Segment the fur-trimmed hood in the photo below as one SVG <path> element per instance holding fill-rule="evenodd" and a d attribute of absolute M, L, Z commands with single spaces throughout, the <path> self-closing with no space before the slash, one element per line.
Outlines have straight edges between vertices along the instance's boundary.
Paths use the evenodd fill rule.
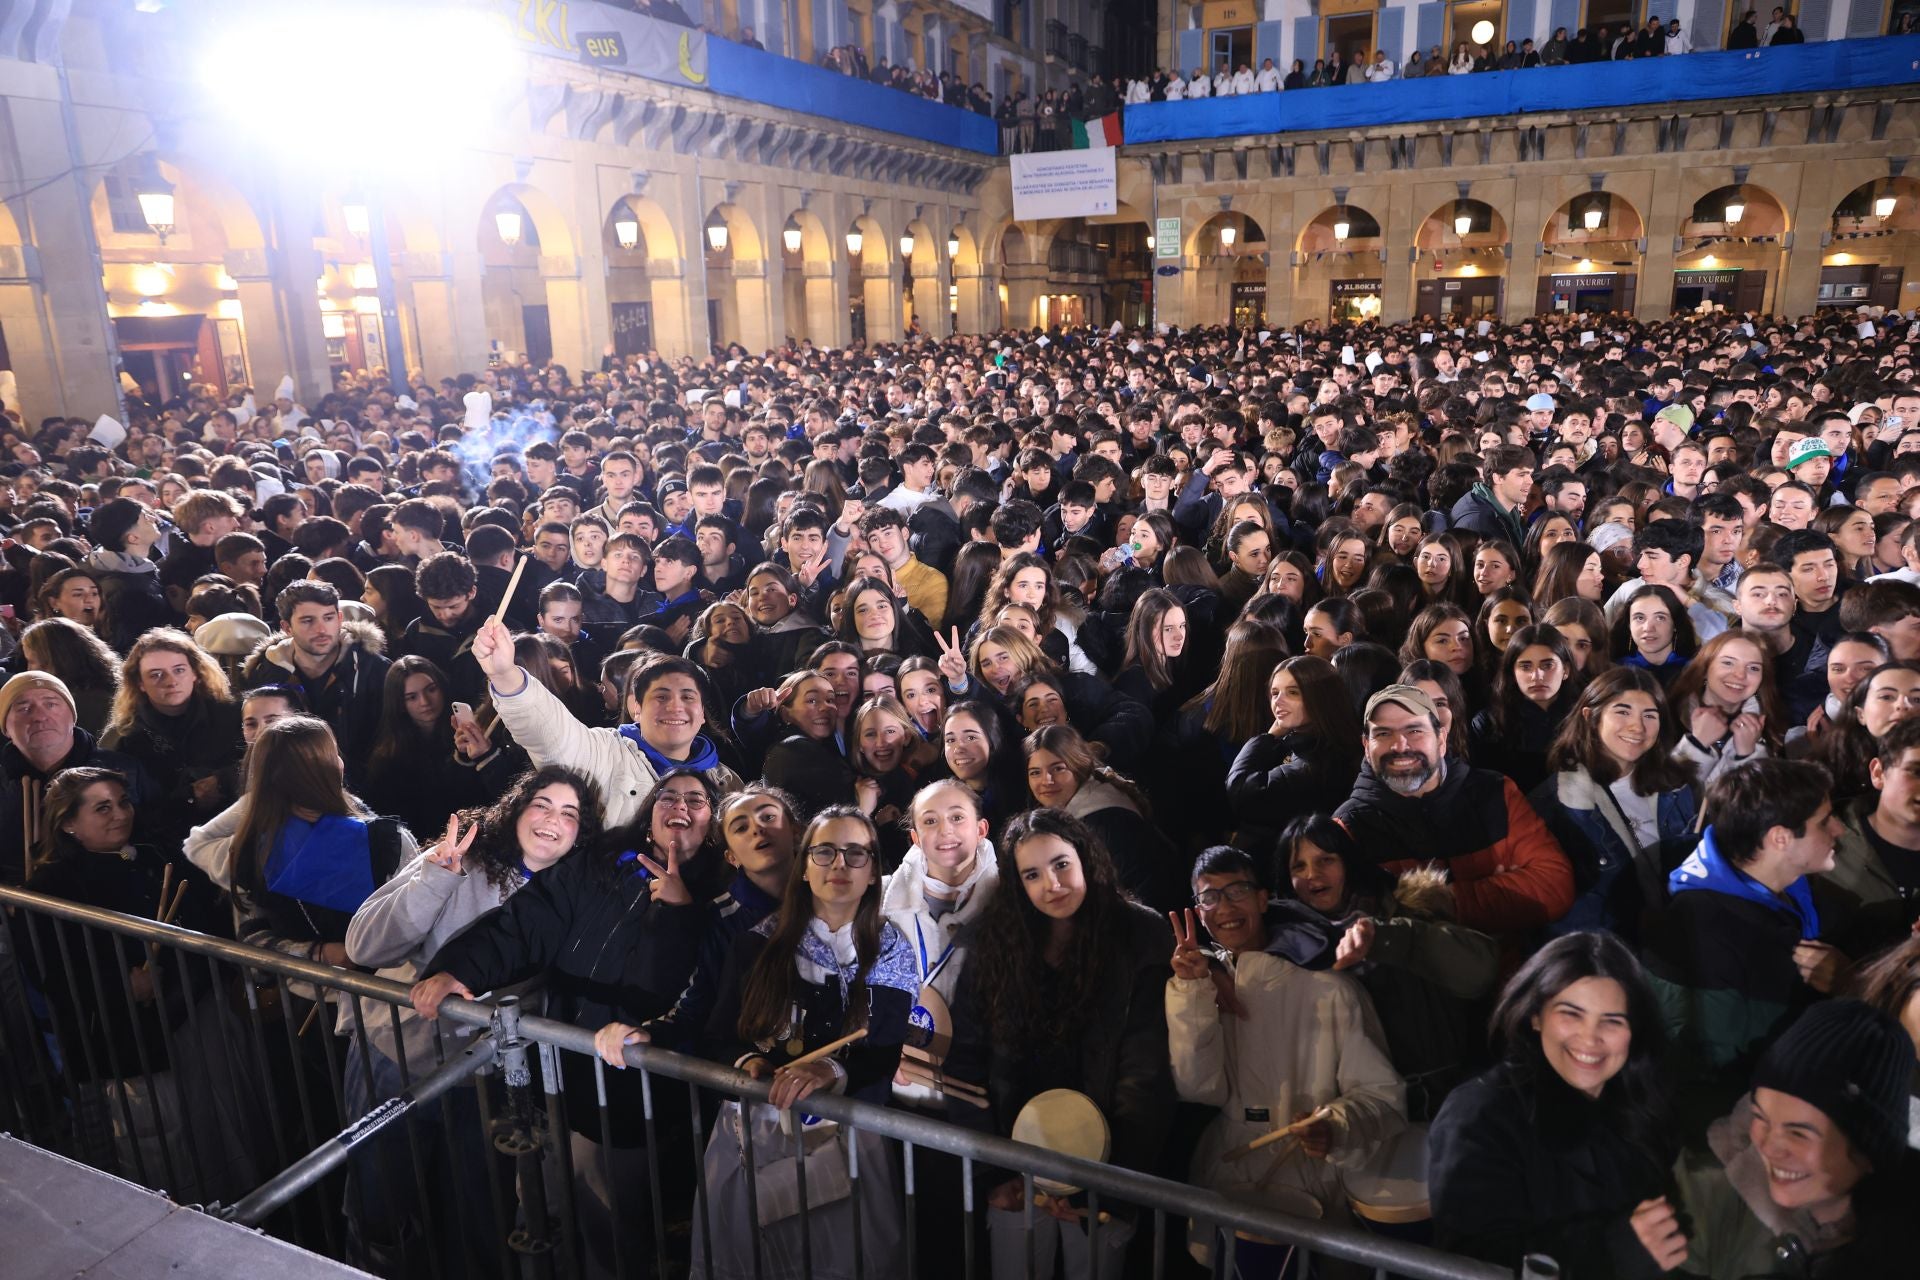
<path fill-rule="evenodd" d="M 276 630 L 258 645 L 243 661 L 242 670 L 250 676 L 268 663 L 291 675 L 295 671 L 291 638 L 282 630 Z M 342 628 L 342 652 L 356 650 L 376 656 L 384 656 L 385 634 L 377 624 L 343 617 Z"/>
<path fill-rule="evenodd" d="M 1417 918 L 1453 922 L 1458 918 L 1454 889 L 1445 869 L 1437 864 L 1430 864 L 1404 871 L 1394 886 L 1392 900 L 1397 913 Z"/>

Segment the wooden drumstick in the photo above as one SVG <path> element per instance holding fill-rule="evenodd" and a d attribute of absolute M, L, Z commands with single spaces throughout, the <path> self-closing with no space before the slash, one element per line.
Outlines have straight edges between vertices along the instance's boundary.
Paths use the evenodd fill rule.
<path fill-rule="evenodd" d="M 991 1105 L 983 1090 L 978 1087 L 934 1073 L 919 1065 L 915 1060 L 903 1059 L 898 1072 L 909 1081 L 932 1089 L 985 1110 Z"/>
<path fill-rule="evenodd" d="M 184 901 L 188 886 L 184 878 L 176 886 L 171 900 L 160 920 L 164 924 L 172 924 Z"/>
<path fill-rule="evenodd" d="M 163 868 L 163 878 L 158 901 L 154 915 L 155 920 L 165 923 L 168 906 L 171 894 L 174 869 L 173 864 L 169 863 Z"/>
<path fill-rule="evenodd" d="M 803 1066 L 828 1057 L 845 1047 L 867 1036 L 867 1028 L 861 1028 L 799 1057 L 784 1065 L 788 1068 Z"/>
<path fill-rule="evenodd" d="M 1323 1105 L 1308 1115 L 1288 1125 L 1272 1131 L 1224 1153 L 1220 1158 L 1226 1162 L 1237 1161 L 1257 1150 L 1285 1138 L 1298 1134 L 1331 1114 L 1331 1108 Z"/>
<path fill-rule="evenodd" d="M 523 572 L 530 557 L 522 555 L 517 560 L 499 605 L 492 618 L 496 622 L 504 622 L 504 616 L 514 595 Z"/>

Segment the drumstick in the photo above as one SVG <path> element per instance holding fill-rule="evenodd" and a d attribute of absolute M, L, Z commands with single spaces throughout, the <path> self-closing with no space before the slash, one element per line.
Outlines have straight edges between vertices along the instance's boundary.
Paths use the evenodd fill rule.
<path fill-rule="evenodd" d="M 184 901 L 188 886 L 184 879 L 176 885 L 173 897 L 160 921 L 164 924 L 172 924 Z"/>
<path fill-rule="evenodd" d="M 964 1082 L 947 1078 L 918 1064 L 917 1060 L 903 1059 L 898 1070 L 912 1082 L 924 1085 L 984 1109 L 990 1106 L 983 1089 Z"/>
<path fill-rule="evenodd" d="M 1269 1144 L 1297 1134 L 1331 1114 L 1330 1107 L 1322 1106 L 1306 1116 L 1286 1126 L 1272 1131 L 1224 1153 L 1221 1157 L 1223 1161 L 1234 1162 Z"/>
<path fill-rule="evenodd" d="M 164 868 L 158 903 L 154 915 L 155 920 L 165 923 L 166 918 L 166 911 L 170 898 L 174 869 L 172 864 L 168 863 Z"/>
<path fill-rule="evenodd" d="M 21 778 L 22 800 L 23 866 L 23 882 L 31 877 L 33 866 L 33 827 L 31 793 L 31 779 Z"/>
<path fill-rule="evenodd" d="M 500 603 L 493 616 L 494 621 L 503 623 L 505 615 L 529 558 L 521 555 L 517 560 Z"/>
<path fill-rule="evenodd" d="M 784 1065 L 788 1068 L 803 1066 L 830 1056 L 843 1048 L 867 1036 L 867 1028 L 861 1028 L 799 1057 Z"/>
<path fill-rule="evenodd" d="M 297 1033 L 297 1037 L 303 1037 L 315 1022 L 321 1007 L 321 1003 L 314 1003 Z"/>
<path fill-rule="evenodd" d="M 1044 1208 L 1056 1199 L 1065 1204 L 1067 1197 L 1053 1197 L 1044 1192 L 1036 1192 L 1034 1200 L 1036 1207 Z M 1073 1216 L 1080 1218 L 1086 1217 L 1087 1210 L 1069 1206 L 1069 1213 Z M 1102 1210 L 1098 1218 L 1102 1226 L 1110 1224 L 1112 1220 L 1110 1213 Z"/>
<path fill-rule="evenodd" d="M 986 1090 L 981 1086 L 957 1079 L 945 1076 L 942 1066 L 926 1056 L 913 1050 L 903 1050 L 901 1066 L 913 1068 L 925 1074 L 930 1075 L 942 1082 L 944 1087 L 959 1088 L 985 1097 Z"/>

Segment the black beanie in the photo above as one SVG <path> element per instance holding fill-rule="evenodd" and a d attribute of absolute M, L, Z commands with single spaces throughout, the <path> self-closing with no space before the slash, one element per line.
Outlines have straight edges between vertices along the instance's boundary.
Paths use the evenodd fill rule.
<path fill-rule="evenodd" d="M 90 517 L 88 531 L 90 541 L 96 546 L 121 552 L 124 537 L 138 522 L 147 509 L 133 499 L 115 498 L 96 508 Z"/>
<path fill-rule="evenodd" d="M 1899 1022 L 1858 1000 L 1827 1000 L 1810 1007 L 1765 1054 L 1755 1072 L 1754 1085 L 1799 1098 L 1824 1112 L 1880 1172 L 1896 1168 L 1906 1152 L 1910 1085 L 1916 1062 L 1915 1044 Z"/>

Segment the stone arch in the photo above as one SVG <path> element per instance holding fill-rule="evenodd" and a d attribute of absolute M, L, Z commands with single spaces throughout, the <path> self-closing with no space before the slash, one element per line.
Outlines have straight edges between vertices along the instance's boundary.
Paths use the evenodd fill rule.
<path fill-rule="evenodd" d="M 1358 204 L 1347 203 L 1326 206 L 1301 227 L 1294 246 L 1296 251 L 1305 254 L 1350 251 L 1349 247 L 1373 246 L 1383 238 L 1383 225 L 1373 213 Z M 1337 226 L 1346 223 L 1346 237 L 1336 235 Z"/>
<path fill-rule="evenodd" d="M 1237 209 L 1229 208 L 1217 211 L 1200 222 L 1189 235 L 1186 251 L 1189 255 L 1205 258 L 1214 256 L 1227 257 L 1243 252 L 1250 245 L 1266 246 L 1268 236 L 1260 223 L 1249 214 Z M 1222 234 L 1224 228 L 1232 228 L 1234 241 L 1230 248 L 1226 246 Z"/>
<path fill-rule="evenodd" d="M 478 243 L 484 253 L 489 246 L 512 247 L 503 245 L 494 215 L 501 207 L 515 207 L 522 213 L 535 234 L 530 238 L 522 231 L 521 245 L 537 243 L 540 254 L 572 258 L 577 251 L 569 217 L 552 197 L 535 186 L 516 182 L 496 187 L 483 203 L 477 225 Z"/>
<path fill-rule="evenodd" d="M 1601 190 L 1578 193 L 1561 202 L 1550 215 L 1540 233 L 1541 242 L 1550 247 L 1559 245 L 1577 248 L 1590 243 L 1636 242 L 1645 236 L 1645 219 L 1632 201 L 1618 193 Z M 1599 225 L 1590 230 L 1585 226 L 1589 212 L 1599 214 Z"/>
<path fill-rule="evenodd" d="M 1746 238 L 1769 237 L 1781 238 L 1792 229 L 1790 212 L 1786 202 L 1766 187 L 1753 182 L 1714 183 L 1709 179 L 1698 183 L 1700 189 L 1689 195 L 1683 194 L 1682 234 L 1694 236 L 1718 233 Z M 1729 224 L 1724 216 L 1736 202 L 1742 206 L 1738 224 Z"/>
<path fill-rule="evenodd" d="M 787 337 L 810 339 L 821 345 L 838 345 L 844 341 L 842 313 L 846 310 L 841 291 L 843 284 L 835 278 L 835 264 L 839 256 L 835 238 L 820 215 L 805 205 L 790 211 L 780 228 L 778 253 Z M 798 248 L 789 250 L 784 243 L 789 226 L 799 228 Z"/>

